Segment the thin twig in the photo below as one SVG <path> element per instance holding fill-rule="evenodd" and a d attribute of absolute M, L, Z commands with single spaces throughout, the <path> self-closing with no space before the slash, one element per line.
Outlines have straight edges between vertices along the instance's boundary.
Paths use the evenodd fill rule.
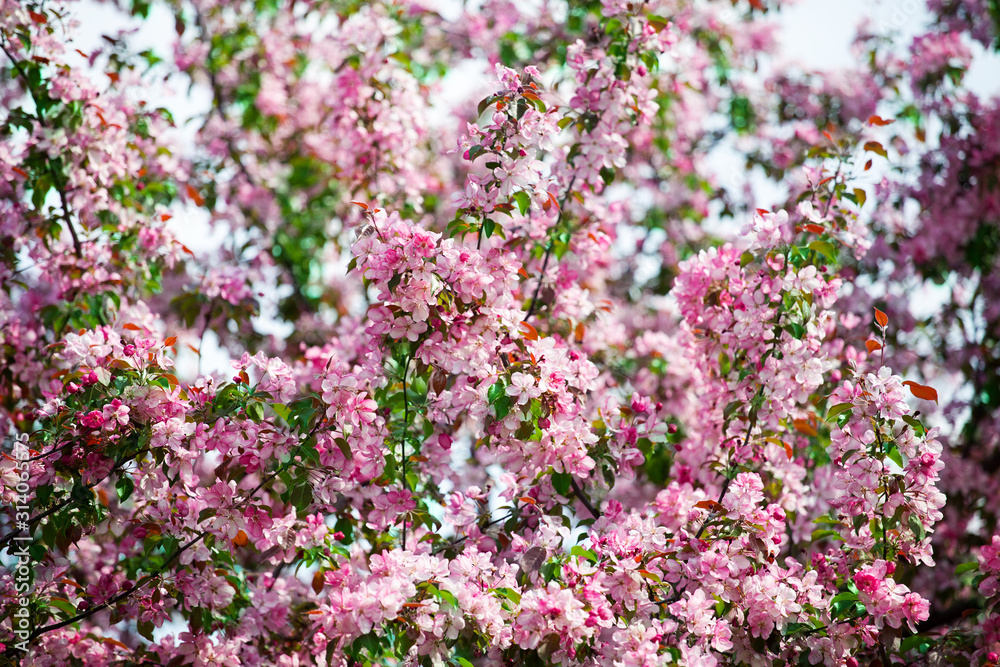
<path fill-rule="evenodd" d="M 593 517 L 594 519 L 598 519 L 601 517 L 601 513 L 596 509 L 585 495 L 576 480 L 574 476 L 570 475 L 570 481 L 575 497 L 583 504 Z"/>

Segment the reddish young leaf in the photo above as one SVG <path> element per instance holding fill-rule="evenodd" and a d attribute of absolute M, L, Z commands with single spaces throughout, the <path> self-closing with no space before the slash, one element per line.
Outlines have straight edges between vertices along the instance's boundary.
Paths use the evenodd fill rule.
<path fill-rule="evenodd" d="M 923 400 L 931 400 L 938 404 L 938 396 L 936 390 L 931 387 L 917 383 L 913 381 L 904 381 L 902 384 L 909 387 L 910 391 L 914 396 Z"/>
<path fill-rule="evenodd" d="M 135 331 L 139 331 L 143 330 L 139 326 L 132 323 L 126 323 L 123 325 L 123 329 L 128 330 Z"/>
<path fill-rule="evenodd" d="M 175 336 L 170 336 L 165 339 L 164 344 L 166 347 L 170 347 L 174 345 L 177 341 L 177 337 Z"/>
<path fill-rule="evenodd" d="M 325 583 L 325 578 L 324 574 L 321 570 L 317 570 L 314 575 L 311 586 L 313 590 L 317 595 L 321 593 L 324 587 Z"/>
<path fill-rule="evenodd" d="M 532 325 L 525 321 L 523 321 L 519 324 L 524 331 L 524 336 L 529 340 L 539 340 L 539 335 L 536 329 Z"/>
<path fill-rule="evenodd" d="M 886 151 L 882 144 L 878 142 L 874 141 L 869 141 L 864 144 L 864 150 L 873 152 L 887 158 L 888 156 Z"/>
<path fill-rule="evenodd" d="M 351 203 L 358 206 L 363 209 L 363 210 L 368 211 L 369 209 L 368 205 L 362 202 L 358 201 L 351 201 Z"/>
<path fill-rule="evenodd" d="M 864 342 L 869 354 L 873 353 L 875 351 L 882 349 L 882 345 L 878 341 L 871 339 Z"/>
<path fill-rule="evenodd" d="M 186 192 L 189 198 L 194 202 L 196 206 L 203 206 L 205 202 L 204 198 L 201 195 L 192 185 L 188 184 L 186 187 Z"/>
<path fill-rule="evenodd" d="M 796 430 L 808 436 L 813 437 L 818 436 L 818 431 L 809 420 L 803 419 L 794 419 L 793 424 Z"/>
<path fill-rule="evenodd" d="M 249 542 L 248 535 L 243 530 L 239 530 L 236 536 L 232 541 L 234 546 L 241 547 L 246 546 Z"/>
<path fill-rule="evenodd" d="M 868 120 L 868 126 L 886 126 L 896 121 L 892 119 L 886 120 L 876 115 L 871 115 Z"/>
<path fill-rule="evenodd" d="M 583 323 L 578 323 L 575 328 L 574 332 L 575 336 L 576 343 L 582 343 L 584 339 L 585 329 Z"/>
<path fill-rule="evenodd" d="M 881 328 L 885 328 L 888 323 L 888 319 L 886 314 L 877 308 L 875 308 L 875 317 L 876 321 Z"/>

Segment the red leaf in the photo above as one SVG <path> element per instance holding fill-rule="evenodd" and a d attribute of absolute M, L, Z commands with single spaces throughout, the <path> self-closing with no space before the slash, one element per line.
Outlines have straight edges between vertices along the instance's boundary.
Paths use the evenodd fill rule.
<path fill-rule="evenodd" d="M 547 192 L 550 204 L 555 207 L 556 211 L 561 211 L 558 200 L 552 192 Z"/>
<path fill-rule="evenodd" d="M 14 172 L 25 178 L 29 177 L 28 176 L 28 173 L 20 167 L 15 166 L 11 168 Z"/>
<path fill-rule="evenodd" d="M 539 335 L 536 329 L 532 325 L 525 321 L 521 321 L 520 325 L 524 331 L 524 336 L 529 340 L 539 340 Z"/>
<path fill-rule="evenodd" d="M 312 584 L 312 589 L 317 595 L 321 593 L 324 587 L 325 583 L 325 578 L 323 573 L 321 570 L 317 570 L 313 577 Z"/>
<path fill-rule="evenodd" d="M 869 141 L 864 144 L 864 150 L 871 151 L 884 157 L 888 157 L 887 153 L 885 149 L 880 142 L 873 141 Z"/>
<path fill-rule="evenodd" d="M 47 23 L 47 18 L 44 14 L 29 10 L 29 15 L 33 22 L 40 24 L 44 24 Z"/>
<path fill-rule="evenodd" d="M 877 350 L 882 349 L 882 345 L 878 341 L 871 339 L 866 341 L 865 345 L 867 349 L 869 354 L 870 354 Z"/>
<path fill-rule="evenodd" d="M 248 535 L 243 530 L 239 530 L 236 536 L 232 541 L 234 546 L 241 547 L 246 546 L 249 542 Z"/>
<path fill-rule="evenodd" d="M 925 400 L 931 400 L 938 404 L 938 396 L 936 390 L 931 387 L 911 381 L 905 381 L 901 384 L 908 386 L 912 394 L 916 397 Z"/>
<path fill-rule="evenodd" d="M 173 346 L 177 341 L 177 337 L 175 336 L 171 336 L 167 338 L 166 338 L 163 344 L 167 347 Z"/>
<path fill-rule="evenodd" d="M 583 323 L 578 323 L 575 328 L 574 332 L 575 336 L 576 343 L 582 343 L 584 339 L 585 329 Z"/>
<path fill-rule="evenodd" d="M 127 330 L 136 331 L 142 331 L 141 327 L 138 326 L 132 323 L 126 323 L 123 325 L 123 329 Z"/>
<path fill-rule="evenodd" d="M 886 126 L 896 121 L 892 120 L 894 119 L 886 120 L 876 115 L 871 115 L 868 120 L 868 124 L 871 126 Z"/>
<path fill-rule="evenodd" d="M 804 230 L 817 234 L 823 234 L 826 230 L 822 226 L 812 223 L 804 225 Z"/>
<path fill-rule="evenodd" d="M 875 317 L 876 321 L 881 328 L 885 328 L 888 323 L 888 319 L 886 314 L 877 308 L 875 308 Z"/>
<path fill-rule="evenodd" d="M 362 202 L 358 201 L 352 201 L 351 203 L 356 205 L 362 208 L 363 210 L 368 211 L 369 209 L 368 205 Z"/>
<path fill-rule="evenodd" d="M 712 500 L 704 500 L 700 501 L 694 505 L 696 508 L 705 509 L 712 511 L 719 511 L 724 509 L 722 505 L 716 501 Z"/>
<path fill-rule="evenodd" d="M 530 497 L 525 496 L 518 499 L 525 504 L 536 505 L 536 501 L 535 499 Z"/>
<path fill-rule="evenodd" d="M 866 163 L 863 170 L 867 171 L 871 168 L 873 163 L 871 159 L 869 159 Z"/>
<path fill-rule="evenodd" d="M 520 267 L 518 270 L 518 274 L 524 277 L 525 278 L 529 278 L 529 276 L 524 267 Z"/>
<path fill-rule="evenodd" d="M 794 419 L 793 424 L 796 430 L 808 436 L 814 437 L 818 435 L 818 432 L 814 426 L 806 419 Z"/>
<path fill-rule="evenodd" d="M 205 202 L 204 198 L 201 195 L 192 185 L 188 184 L 186 187 L 186 191 L 189 198 L 198 206 L 203 206 Z"/>

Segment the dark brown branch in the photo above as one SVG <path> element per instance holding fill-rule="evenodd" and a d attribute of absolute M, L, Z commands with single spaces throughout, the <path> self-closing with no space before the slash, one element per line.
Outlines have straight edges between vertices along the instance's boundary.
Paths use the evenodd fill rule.
<path fill-rule="evenodd" d="M 574 494 L 579 501 L 583 504 L 593 517 L 595 519 L 600 519 L 601 514 L 593 505 L 583 492 L 576 480 L 574 476 L 570 475 L 570 481 Z"/>

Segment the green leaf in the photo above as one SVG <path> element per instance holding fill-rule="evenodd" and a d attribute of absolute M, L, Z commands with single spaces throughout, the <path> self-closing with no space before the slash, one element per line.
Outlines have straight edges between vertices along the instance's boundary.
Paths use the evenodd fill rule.
<path fill-rule="evenodd" d="M 806 332 L 805 327 L 798 323 L 794 322 L 790 322 L 789 324 L 785 325 L 785 329 L 795 338 L 801 340 L 804 336 Z"/>
<path fill-rule="evenodd" d="M 335 442 L 342 452 L 345 458 L 349 460 L 352 458 L 353 454 L 349 444 L 347 440 L 343 437 L 335 438 Z"/>
<path fill-rule="evenodd" d="M 503 596 L 515 604 L 519 606 L 521 600 L 521 596 L 518 592 L 508 588 L 496 588 L 495 591 Z"/>
<path fill-rule="evenodd" d="M 485 237 L 488 238 L 492 236 L 496 225 L 494 221 L 490 219 L 485 219 L 483 226 L 483 232 Z"/>
<path fill-rule="evenodd" d="M 570 552 L 572 555 L 584 558 L 592 562 L 598 561 L 595 553 L 589 550 L 583 548 L 578 545 L 573 546 Z"/>
<path fill-rule="evenodd" d="M 845 591 L 838 594 L 831 600 L 831 604 L 835 604 L 841 602 L 853 602 L 858 601 L 859 598 L 856 592 L 849 591 Z"/>
<path fill-rule="evenodd" d="M 484 153 L 485 153 L 485 148 L 479 144 L 473 146 L 468 149 L 468 160 L 473 161 L 478 157 Z"/>
<path fill-rule="evenodd" d="M 137 629 L 140 635 L 148 641 L 152 642 L 154 641 L 153 632 L 155 626 L 152 621 L 137 621 Z"/>
<path fill-rule="evenodd" d="M 854 405 L 851 403 L 842 403 L 835 405 L 828 410 L 827 417 L 828 421 L 841 414 L 848 411 L 853 410 Z"/>
<path fill-rule="evenodd" d="M 859 207 L 863 206 L 865 203 L 867 198 L 866 191 L 860 188 L 854 188 L 853 191 Z"/>
<path fill-rule="evenodd" d="M 903 461 L 901 453 L 896 445 L 892 445 L 887 453 L 887 457 L 894 462 L 901 468 L 905 467 L 904 466 Z"/>
<path fill-rule="evenodd" d="M 264 414 L 263 404 L 258 401 L 252 401 L 247 404 L 246 411 L 247 415 L 250 419 L 257 423 L 263 422 Z"/>
<path fill-rule="evenodd" d="M 915 434 L 919 437 L 923 437 L 926 433 L 926 429 L 921 422 L 916 419 L 910 415 L 904 415 L 902 418 L 904 422 L 911 426 L 914 430 Z"/>
<path fill-rule="evenodd" d="M 554 490 L 561 495 L 567 497 L 570 495 L 571 483 L 571 478 L 569 474 L 565 473 L 553 473 L 551 477 Z"/>
<path fill-rule="evenodd" d="M 311 485 L 307 482 L 297 485 L 292 491 L 290 500 L 298 512 L 306 509 L 312 504 L 313 496 Z"/>
<path fill-rule="evenodd" d="M 817 529 L 812 532 L 812 540 L 813 542 L 830 537 L 834 537 L 839 538 L 839 534 L 838 531 L 831 530 L 827 529 Z"/>
<path fill-rule="evenodd" d="M 66 600 L 63 599 L 49 598 L 49 605 L 57 609 L 66 614 L 68 619 L 74 617 L 77 613 L 76 607 Z"/>
<path fill-rule="evenodd" d="M 917 634 L 906 638 L 901 641 L 899 647 L 899 654 L 904 654 L 915 649 L 921 653 L 925 653 L 927 648 L 932 644 L 932 640 L 928 636 Z"/>
<path fill-rule="evenodd" d="M 955 569 L 955 574 L 958 575 L 964 574 L 964 573 L 976 570 L 980 567 L 978 562 L 969 562 L 958 565 Z"/>
<path fill-rule="evenodd" d="M 855 604 L 859 601 L 857 593 L 848 591 L 835 596 L 831 602 L 831 615 L 835 618 L 854 608 Z"/>
<path fill-rule="evenodd" d="M 479 103 L 477 112 L 477 116 L 481 116 L 486 109 L 486 108 L 499 99 L 499 95 L 492 95 L 486 98 L 485 98 Z"/>
<path fill-rule="evenodd" d="M 915 515 L 910 514 L 908 521 L 908 525 L 917 540 L 923 540 L 927 532 Z"/>
<path fill-rule="evenodd" d="M 391 480 L 395 480 L 397 465 L 395 457 L 390 453 L 386 453 L 384 459 L 385 457 L 384 475 Z"/>
<path fill-rule="evenodd" d="M 116 485 L 116 489 L 120 502 L 123 502 L 131 496 L 134 490 L 134 483 L 130 475 L 126 474 L 118 478 Z"/>
<path fill-rule="evenodd" d="M 517 191 L 512 196 L 516 203 L 521 214 L 526 215 L 530 208 L 531 200 L 529 194 L 524 191 Z"/>
<path fill-rule="evenodd" d="M 498 378 L 496 382 L 492 385 L 488 391 L 487 397 L 490 404 L 494 404 L 501 396 L 505 395 L 505 386 L 502 378 Z"/>
<path fill-rule="evenodd" d="M 809 248 L 827 257 L 830 261 L 835 262 L 837 261 L 837 252 L 833 245 L 826 241 L 818 240 L 810 243 Z"/>

